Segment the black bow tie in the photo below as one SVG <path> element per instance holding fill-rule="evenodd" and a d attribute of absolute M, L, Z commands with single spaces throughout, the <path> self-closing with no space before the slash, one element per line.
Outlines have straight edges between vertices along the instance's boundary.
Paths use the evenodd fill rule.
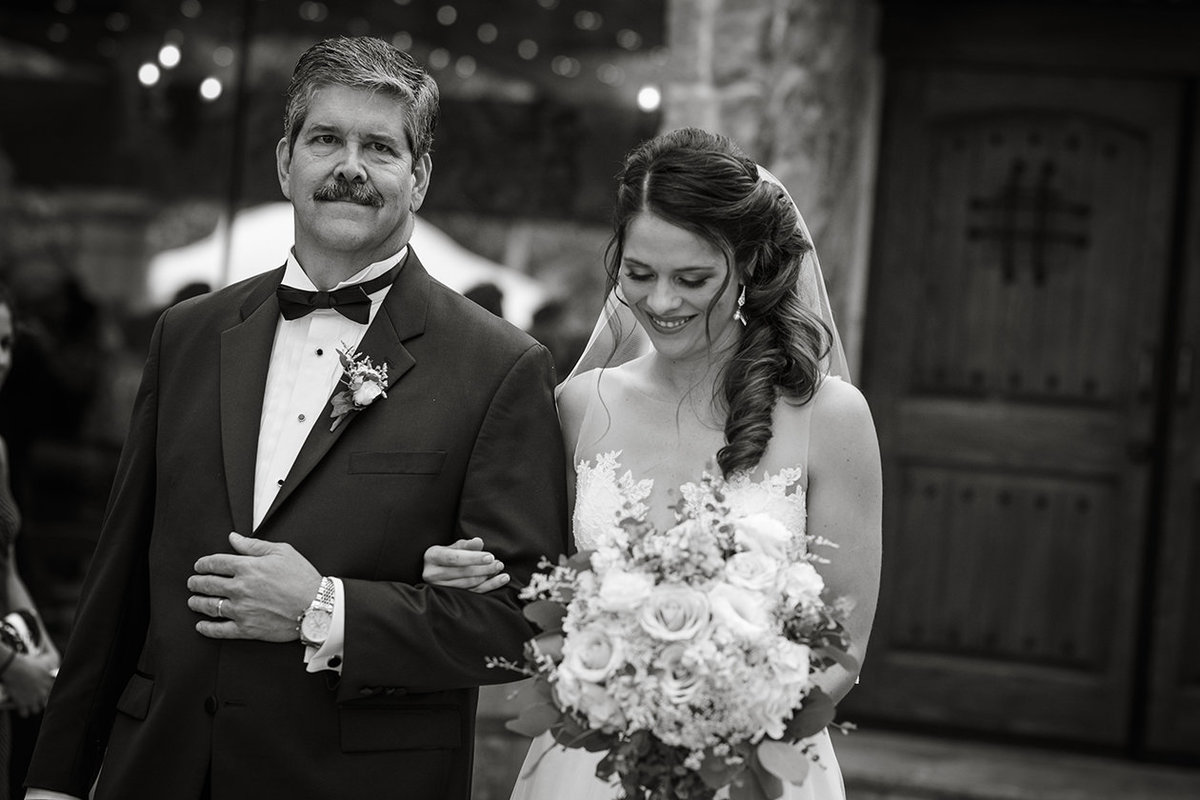
<path fill-rule="evenodd" d="M 386 273 L 374 279 L 332 291 L 307 291 L 283 285 L 278 286 L 276 292 L 283 318 L 290 320 L 300 318 L 317 309 L 333 309 L 347 318 L 361 324 L 368 324 L 371 304 L 369 295 L 392 284 L 404 262 L 400 262 Z"/>

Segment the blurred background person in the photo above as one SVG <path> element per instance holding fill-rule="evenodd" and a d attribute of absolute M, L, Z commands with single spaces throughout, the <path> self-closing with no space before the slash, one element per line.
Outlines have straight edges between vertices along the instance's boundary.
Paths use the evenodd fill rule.
<path fill-rule="evenodd" d="M 0 592 L 0 615 L 12 615 L 16 612 L 26 612 L 15 626 L 25 628 L 34 647 L 22 652 L 13 640 L 0 634 L 0 721 L 0 799 L 19 795 L 29 757 L 23 750 L 13 759 L 11 714 L 15 714 L 24 719 L 40 714 L 44 707 L 60 660 L 58 651 L 49 636 L 17 568 L 15 545 L 21 521 L 20 514 L 11 489 L 7 448 L 0 437 L 0 556 L 3 560 L 3 586 Z M 16 339 L 14 303 L 7 287 L 0 284 L 0 387 L 6 380 L 12 365 Z"/>

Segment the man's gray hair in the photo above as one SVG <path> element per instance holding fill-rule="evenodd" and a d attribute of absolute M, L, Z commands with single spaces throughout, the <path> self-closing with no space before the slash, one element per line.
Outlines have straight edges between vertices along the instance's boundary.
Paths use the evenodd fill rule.
<path fill-rule="evenodd" d="M 372 37 L 335 37 L 318 42 L 302 54 L 296 65 L 288 88 L 284 124 L 284 133 L 291 151 L 304 124 L 316 91 L 327 86 L 338 86 L 382 92 L 403 102 L 405 113 L 405 130 L 414 160 L 431 151 L 438 115 L 439 93 L 436 83 L 411 56 L 380 39 Z"/>

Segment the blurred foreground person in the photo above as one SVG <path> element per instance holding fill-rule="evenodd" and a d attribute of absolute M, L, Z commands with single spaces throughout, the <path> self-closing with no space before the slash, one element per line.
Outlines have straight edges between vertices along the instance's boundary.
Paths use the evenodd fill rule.
<path fill-rule="evenodd" d="M 59 679 L 49 702 L 27 784 L 32 798 L 93 795 L 98 800 L 233 800 L 403 797 L 409 800 L 466 800 L 469 796 L 477 685 L 508 678 L 484 665 L 487 655 L 518 655 L 531 632 L 515 595 L 540 558 L 562 552 L 566 517 L 561 436 L 555 418 L 551 356 L 528 336 L 431 279 L 407 243 L 429 183 L 438 94 L 436 84 L 409 56 L 377 38 L 326 39 L 302 54 L 289 86 L 284 137 L 277 146 L 278 182 L 294 208 L 295 244 L 284 266 L 167 309 L 156 325 L 118 474 Z M 422 554 L 431 545 L 484 536 L 513 579 L 512 587 L 485 595 L 421 584 Z"/>

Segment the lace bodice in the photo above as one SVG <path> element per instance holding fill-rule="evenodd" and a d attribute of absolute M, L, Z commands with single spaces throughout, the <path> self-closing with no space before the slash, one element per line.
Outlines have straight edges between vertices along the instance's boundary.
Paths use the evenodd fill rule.
<path fill-rule="evenodd" d="M 636 479 L 629 470 L 621 471 L 620 451 L 610 451 L 597 456 L 595 462 L 581 461 L 577 466 L 576 498 L 573 523 L 576 548 L 581 550 L 592 549 L 613 536 L 618 520 L 630 516 L 644 520 L 649 511 L 647 504 L 654 487 L 653 479 Z M 724 482 L 726 501 L 734 518 L 765 512 L 781 522 L 798 538 L 804 534 L 806 525 L 806 495 L 801 481 L 802 470 L 796 466 L 756 480 L 747 474 L 736 475 Z M 698 502 L 699 487 L 692 482 L 679 487 L 684 509 L 693 509 Z"/>

